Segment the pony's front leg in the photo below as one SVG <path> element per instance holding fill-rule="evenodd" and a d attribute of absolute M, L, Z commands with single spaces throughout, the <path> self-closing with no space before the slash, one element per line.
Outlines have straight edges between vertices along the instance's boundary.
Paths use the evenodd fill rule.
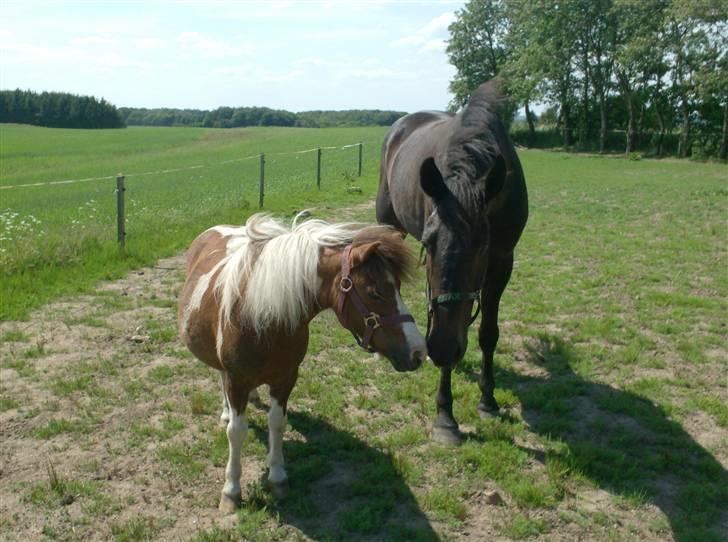
<path fill-rule="evenodd" d="M 458 424 L 454 418 L 452 408 L 453 404 L 453 400 L 451 388 L 451 368 L 440 368 L 441 374 L 438 392 L 436 397 L 437 411 L 437 416 L 433 424 L 432 437 L 434 441 L 449 445 L 459 444 L 462 440 Z"/>
<path fill-rule="evenodd" d="M 220 425 L 226 428 L 230 419 L 230 408 L 226 393 L 224 387 L 224 379 L 221 375 L 222 395 L 222 409 L 220 417 Z M 256 388 L 250 391 L 248 398 L 248 402 L 255 402 L 256 404 L 260 401 L 260 397 L 259 393 Z"/>

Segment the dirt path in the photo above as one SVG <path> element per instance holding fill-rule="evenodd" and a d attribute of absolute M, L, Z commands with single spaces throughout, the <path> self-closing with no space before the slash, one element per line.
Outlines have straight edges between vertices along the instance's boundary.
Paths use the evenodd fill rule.
<path fill-rule="evenodd" d="M 28 322 L 0 324 L 0 336 L 17 339 L 1 343 L 0 393 L 3 403 L 0 424 L 0 538 L 22 540 L 49 538 L 103 540 L 131 531 L 163 532 L 166 539 L 186 538 L 195 531 L 235 520 L 221 517 L 212 506 L 189 506 L 197 495 L 180 492 L 179 479 L 172 471 L 174 461 L 164 460 L 157 449 L 163 442 L 172 454 L 179 431 L 198 433 L 211 417 L 199 415 L 214 410 L 208 395 L 217 391 L 212 376 L 181 355 L 174 340 L 176 292 L 181 280 L 184 258 L 180 255 L 132 273 L 120 281 L 100 284 L 96 294 L 51 304 L 33 314 Z M 208 475 L 200 478 L 206 486 L 200 493 L 209 495 L 223 472 L 210 464 Z M 150 507 L 160 511 L 155 521 L 139 523 L 138 518 L 147 517 Z M 202 397 L 203 404 L 191 409 L 191 397 Z M 164 438 L 144 438 L 156 434 Z"/>

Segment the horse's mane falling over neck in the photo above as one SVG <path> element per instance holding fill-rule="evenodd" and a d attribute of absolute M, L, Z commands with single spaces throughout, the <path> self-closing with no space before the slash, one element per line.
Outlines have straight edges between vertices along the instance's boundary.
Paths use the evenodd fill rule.
<path fill-rule="evenodd" d="M 318 275 L 320 254 L 323 248 L 365 243 L 372 239 L 381 240 L 382 244 L 377 253 L 396 276 L 405 275 L 410 266 L 409 252 L 399 236 L 387 235 L 392 229 L 386 226 L 372 226 L 354 223 L 331 224 L 319 219 L 300 221 L 301 214 L 295 218 L 291 227 L 265 214 L 255 214 L 248 219 L 245 226 L 245 239 L 228 255 L 215 284 L 215 292 L 220 302 L 220 322 L 229 326 L 237 306 L 240 324 L 253 330 L 258 334 L 273 326 L 292 331 L 306 318 L 317 304 L 316 297 L 322 285 L 322 278 Z"/>
<path fill-rule="evenodd" d="M 496 137 L 496 130 L 502 129 L 496 112 L 504 100 L 499 80 L 492 80 L 480 86 L 472 95 L 465 109 L 452 119 L 454 124 L 444 155 L 444 161 L 449 188 L 464 206 L 483 209 L 485 205 L 485 197 L 486 189 L 484 176 L 493 166 L 496 160 L 502 153 Z"/>

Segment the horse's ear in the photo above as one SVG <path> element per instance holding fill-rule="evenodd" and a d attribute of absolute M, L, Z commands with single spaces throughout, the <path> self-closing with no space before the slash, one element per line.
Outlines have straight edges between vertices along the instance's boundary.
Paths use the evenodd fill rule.
<path fill-rule="evenodd" d="M 441 174 L 435 163 L 434 158 L 430 157 L 423 162 L 420 169 L 420 184 L 424 192 L 436 202 L 441 201 L 447 195 L 448 191 Z"/>
<path fill-rule="evenodd" d="M 364 244 L 353 247 L 351 251 L 351 267 L 354 268 L 363 263 L 373 255 L 381 244 L 381 241 L 376 241 Z"/>
<path fill-rule="evenodd" d="M 507 167 L 504 159 L 502 155 L 499 155 L 488 173 L 486 179 L 486 201 L 489 201 L 497 195 L 504 186 L 507 173 Z"/>

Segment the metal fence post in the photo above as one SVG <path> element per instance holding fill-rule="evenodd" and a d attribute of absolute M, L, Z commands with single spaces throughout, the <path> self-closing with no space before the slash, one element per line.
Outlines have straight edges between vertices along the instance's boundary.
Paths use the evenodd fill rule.
<path fill-rule="evenodd" d="M 121 173 L 117 175 L 116 179 L 117 209 L 117 240 L 119 244 L 121 254 L 125 255 L 125 238 L 126 234 L 125 229 L 125 213 L 124 196 L 125 188 L 124 183 L 125 177 Z"/>
<path fill-rule="evenodd" d="M 358 152 L 358 176 L 360 177 L 362 173 L 362 143 L 360 142 L 358 146 L 359 147 Z"/>
<path fill-rule="evenodd" d="M 260 167 L 259 190 L 259 208 L 263 209 L 264 201 L 264 166 L 265 162 L 264 153 L 260 153 Z"/>
<path fill-rule="evenodd" d="M 317 150 L 317 186 L 320 190 L 321 174 L 321 165 L 322 151 L 320 147 Z"/>

